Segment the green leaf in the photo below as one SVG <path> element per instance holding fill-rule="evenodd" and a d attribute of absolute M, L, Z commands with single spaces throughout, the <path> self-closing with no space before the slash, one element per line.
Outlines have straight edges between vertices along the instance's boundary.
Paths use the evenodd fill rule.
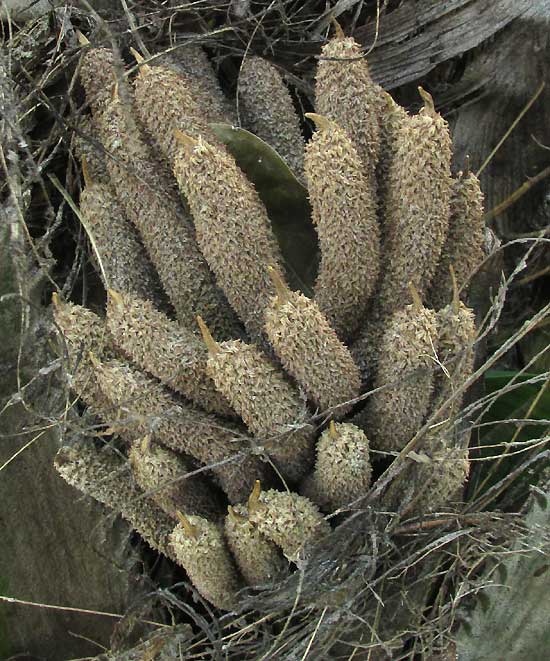
<path fill-rule="evenodd" d="M 215 123 L 210 125 L 215 134 L 227 147 L 239 166 L 254 185 L 262 201 L 265 205 L 282 252 L 291 286 L 301 288 L 306 294 L 310 294 L 314 283 L 318 264 L 318 245 L 316 232 L 311 221 L 311 212 L 307 194 L 307 190 L 276 151 L 262 140 L 245 129 L 234 127 L 228 124 Z"/>

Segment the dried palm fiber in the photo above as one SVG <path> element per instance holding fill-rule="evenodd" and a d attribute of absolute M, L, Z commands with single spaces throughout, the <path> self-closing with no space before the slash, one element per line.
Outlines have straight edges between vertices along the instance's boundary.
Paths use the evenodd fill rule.
<path fill-rule="evenodd" d="M 337 34 L 323 46 L 316 75 L 315 96 L 315 107 L 317 112 L 335 122 L 345 131 L 353 142 L 364 167 L 365 174 L 371 182 L 372 188 L 376 191 L 376 169 L 380 148 L 380 119 L 385 107 L 383 88 L 373 82 L 361 46 L 350 37 L 346 38 L 338 27 Z"/>
<path fill-rule="evenodd" d="M 449 505 L 453 500 L 460 499 L 469 471 L 468 448 L 443 448 L 433 453 L 429 463 L 415 463 L 410 467 L 410 471 L 407 477 L 413 483 L 415 496 L 412 502 L 411 514 L 419 516 L 436 511 Z"/>
<path fill-rule="evenodd" d="M 138 485 L 161 510 L 173 518 L 177 519 L 176 512 L 180 510 L 184 511 L 211 519 L 219 518 L 220 510 L 212 486 L 203 475 L 195 475 L 189 478 L 184 477 L 192 470 L 191 463 L 181 455 L 152 442 L 150 435 L 136 440 L 129 446 L 128 457 L 133 475 Z"/>
<path fill-rule="evenodd" d="M 88 176 L 95 184 L 108 185 L 110 182 L 103 154 L 103 149 L 97 138 L 97 133 L 91 115 L 84 115 L 79 120 L 77 128 L 73 135 L 73 140 L 72 145 L 75 156 L 82 162 L 86 161 Z"/>
<path fill-rule="evenodd" d="M 280 271 L 282 259 L 266 210 L 254 187 L 239 168 L 232 157 L 202 140 L 178 134 L 183 146 L 177 154 L 174 172 L 182 193 L 186 196 L 194 219 L 198 243 L 221 288 L 253 339 L 261 338 L 263 330 L 263 312 L 275 290 L 267 271 L 267 264 L 273 264 Z M 219 337 L 216 328 L 212 327 L 213 332 Z"/>
<path fill-rule="evenodd" d="M 222 530 L 219 526 L 199 516 L 179 514 L 181 522 L 174 529 L 170 536 L 170 543 L 179 564 L 183 566 L 196 589 L 208 601 L 216 607 L 226 610 L 231 610 L 236 604 L 236 593 L 242 586 L 242 580 L 238 572 L 225 541 Z"/>
<path fill-rule="evenodd" d="M 99 135 L 108 155 L 106 162 L 112 185 L 125 214 L 138 230 L 148 254 L 158 273 L 165 290 L 180 322 L 190 328 L 195 328 L 194 317 L 197 313 L 203 313 L 220 335 L 232 336 L 234 329 L 234 316 L 222 294 L 217 288 L 208 267 L 197 246 L 191 222 L 178 201 L 175 194 L 158 174 L 158 165 L 153 158 L 132 115 L 133 107 L 129 102 L 123 103 L 120 97 L 115 93 L 110 103 L 97 109 L 91 105 Z M 84 55 L 82 71 L 95 70 L 97 66 L 95 50 Z"/>
<path fill-rule="evenodd" d="M 240 118 L 243 127 L 256 135 L 278 152 L 293 172 L 299 177 L 303 176 L 304 158 L 304 140 L 299 120 L 289 91 L 276 67 L 265 59 L 257 56 L 251 56 L 244 59 L 240 69 L 238 84 L 238 95 Z"/>
<path fill-rule="evenodd" d="M 217 388 L 227 399 L 235 411 L 239 414 L 249 430 L 264 447 L 283 477 L 293 482 L 300 480 L 310 467 L 313 460 L 313 427 L 308 423 L 309 415 L 303 394 L 291 383 L 283 372 L 257 346 L 237 340 L 216 343 L 203 321 L 199 317 L 199 323 L 209 353 L 207 369 Z"/>
<path fill-rule="evenodd" d="M 166 64 L 181 73 L 186 74 L 192 78 L 195 90 L 194 95 L 204 113 L 208 122 L 228 122 L 236 125 L 236 118 L 232 102 L 225 96 L 220 86 L 218 78 L 205 51 L 200 45 L 188 42 L 179 46 L 169 58 Z"/>
<path fill-rule="evenodd" d="M 433 388 L 435 358 L 438 331 L 435 311 L 423 307 L 418 295 L 411 286 L 416 301 L 392 315 L 382 338 L 374 386 L 375 390 L 367 400 L 365 408 L 353 419 L 354 423 L 365 430 L 372 446 L 377 450 L 388 451 L 400 451 L 419 429 L 429 409 Z"/>
<path fill-rule="evenodd" d="M 139 73 L 134 82 L 134 90 L 136 102 L 136 108 L 139 118 L 160 151 L 173 167 L 177 151 L 182 147 L 174 135 L 176 129 L 196 138 L 201 135 L 212 144 L 223 150 L 224 146 L 219 142 L 210 128 L 204 110 L 197 101 L 192 80 L 187 76 L 179 74 L 164 66 L 150 66 L 143 63 L 143 59 L 134 51 L 135 58 L 140 62 Z"/>
<path fill-rule="evenodd" d="M 404 123 L 398 133 L 398 144 L 396 154 L 389 175 L 385 223 L 385 251 L 386 255 L 379 295 L 380 306 L 384 317 L 402 308 L 411 301 L 409 285 L 413 285 L 424 300 L 436 269 L 438 260 L 447 234 L 452 181 L 450 172 L 451 154 L 451 141 L 447 123 L 434 109 L 433 101 L 428 93 L 419 88 L 425 104 L 421 112 Z"/>
<path fill-rule="evenodd" d="M 361 377 L 348 349 L 339 339 L 316 303 L 300 293 L 292 292 L 274 270 L 269 270 L 278 293 L 272 298 L 265 314 L 265 326 L 267 335 L 286 371 L 293 376 L 308 396 L 322 411 L 335 409 L 332 414 L 342 416 L 353 406 L 345 403 L 358 397 L 361 385 Z"/>
<path fill-rule="evenodd" d="M 273 582 L 277 578 L 283 575 L 288 564 L 284 559 L 278 547 L 259 532 L 255 525 L 248 520 L 248 508 L 239 505 L 228 508 L 228 513 L 225 519 L 225 536 L 229 547 L 245 580 L 248 585 L 260 585 Z"/>
<path fill-rule="evenodd" d="M 292 492 L 282 492 L 272 489 L 262 492 L 258 481 L 249 499 L 248 508 L 250 521 L 257 526 L 259 532 L 279 546 L 288 560 L 299 564 L 310 548 L 316 541 L 330 533 L 331 528 L 315 504 L 305 497 Z"/>
<path fill-rule="evenodd" d="M 88 405 L 99 411 L 112 413 L 111 407 L 103 395 L 95 377 L 92 364 L 89 357 L 90 351 L 102 359 L 109 360 L 115 357 L 116 353 L 114 341 L 105 324 L 105 320 L 87 308 L 67 302 L 61 301 L 57 293 L 53 293 L 52 298 L 54 320 L 63 335 L 69 363 L 66 370 L 70 377 L 71 390 L 77 395 Z"/>
<path fill-rule="evenodd" d="M 163 313 L 155 309 L 152 303 L 134 296 L 109 290 L 107 306 L 107 324 L 117 346 L 133 363 L 150 373 L 172 389 L 180 393 L 205 410 L 223 415 L 235 415 L 226 399 L 217 390 L 206 370 L 208 353 L 201 339 L 191 331 L 171 320 Z"/>
<path fill-rule="evenodd" d="M 148 499 L 129 477 L 128 467 L 123 457 L 109 448 L 97 448 L 91 443 L 80 443 L 76 445 L 62 447 L 57 453 L 54 464 L 56 469 L 66 482 L 80 491 L 120 513 L 152 548 L 175 560 L 175 556 L 169 545 L 169 536 L 174 526 L 172 519 Z"/>
<path fill-rule="evenodd" d="M 257 458 L 244 454 L 249 449 L 245 444 L 245 436 L 238 427 L 178 400 L 155 379 L 119 361 L 95 362 L 95 373 L 103 393 L 114 407 L 118 408 L 121 416 L 117 422 L 117 429 L 141 435 L 152 435 L 154 440 L 174 451 L 188 454 L 206 466 L 212 466 L 212 472 L 231 502 L 240 502 L 249 491 L 250 486 L 259 474 L 265 474 L 265 469 Z"/>
<path fill-rule="evenodd" d="M 332 511 L 348 505 L 365 495 L 370 485 L 372 470 L 369 454 L 369 442 L 363 430 L 350 423 L 335 423 L 331 421 L 330 426 L 321 435 L 317 444 L 317 457 L 314 472 L 306 478 L 300 490 L 303 495 L 308 497 L 322 509 Z"/>
<path fill-rule="evenodd" d="M 484 222 L 483 195 L 480 188 L 479 180 L 474 173 L 467 171 L 458 173 L 457 177 L 453 181 L 452 194 L 450 204 L 450 216 L 448 236 L 442 250 L 438 266 L 433 281 L 429 296 L 430 301 L 435 309 L 440 309 L 450 301 L 453 295 L 453 287 L 450 275 L 450 266 L 453 267 L 458 286 L 462 291 L 463 301 L 466 294 L 466 288 L 471 277 L 482 262 L 485 256 L 483 248 L 485 226 Z"/>
<path fill-rule="evenodd" d="M 364 317 L 368 302 L 374 291 L 379 272 L 380 242 L 376 203 L 376 191 L 373 180 L 364 174 L 364 169 L 350 138 L 337 124 L 313 113 L 305 115 L 314 121 L 318 129 L 306 147 L 305 171 L 312 210 L 312 216 L 319 238 L 321 259 L 314 292 L 315 301 L 340 338 L 344 339 L 353 335 Z"/>
<path fill-rule="evenodd" d="M 82 167 L 85 183 L 80 198 L 80 211 L 87 228 L 91 231 L 95 246 L 99 254 L 94 257 L 98 263 L 97 267 L 106 288 L 112 287 L 120 291 L 130 293 L 144 299 L 160 300 L 162 290 L 156 273 L 148 257 L 135 228 L 126 218 L 114 191 L 109 183 L 100 183 L 90 176 L 87 160 L 82 159 Z"/>

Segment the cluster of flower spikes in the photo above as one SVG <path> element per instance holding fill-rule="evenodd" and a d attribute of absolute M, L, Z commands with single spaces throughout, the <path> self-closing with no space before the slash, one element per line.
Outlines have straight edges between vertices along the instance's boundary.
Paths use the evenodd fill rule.
<path fill-rule="evenodd" d="M 463 303 L 469 280 L 484 258 L 483 210 L 479 182 L 471 172 L 451 173 L 451 142 L 447 125 L 422 89 L 423 109 L 411 116 L 374 82 L 358 44 L 338 32 L 323 48 L 316 76 L 314 134 L 306 145 L 291 96 L 277 68 L 259 57 L 247 57 L 241 68 L 238 94 L 244 126 L 272 145 L 306 185 L 321 257 L 312 297 L 288 287 L 283 257 L 259 194 L 211 129 L 211 122 L 234 122 L 232 110 L 201 47 L 189 45 L 177 61 L 162 55 L 145 61 L 137 52 L 138 70 L 131 84 L 112 51 L 85 43 L 80 72 L 91 114 L 80 127 L 74 147 L 82 162 L 84 183 L 79 211 L 94 247 L 96 264 L 108 293 L 104 316 L 54 296 L 54 318 L 64 346 L 70 389 L 121 443 L 74 442 L 61 448 L 54 464 L 67 483 L 120 512 L 151 546 L 183 567 L 199 593 L 217 608 L 233 609 L 242 585 L 268 585 L 304 559 L 317 541 L 332 532 L 326 516 L 358 506 L 371 487 L 373 457 L 392 457 L 410 445 L 429 417 L 433 420 L 407 466 L 407 484 L 413 488 L 412 511 L 420 515 L 446 506 L 459 496 L 468 472 L 467 444 L 452 433 L 464 384 L 472 373 L 476 335 L 473 311 Z M 390 487 L 379 502 L 381 508 L 398 507 L 401 492 Z"/>

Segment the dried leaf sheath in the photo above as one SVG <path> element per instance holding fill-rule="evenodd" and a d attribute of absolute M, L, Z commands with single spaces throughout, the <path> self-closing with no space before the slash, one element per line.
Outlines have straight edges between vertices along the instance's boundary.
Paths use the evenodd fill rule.
<path fill-rule="evenodd" d="M 305 171 L 312 208 L 313 219 L 319 238 L 321 258 L 314 296 L 316 302 L 340 338 L 345 339 L 353 335 L 364 318 L 368 302 L 374 291 L 379 272 L 380 235 L 377 218 L 376 191 L 373 180 L 364 174 L 362 164 L 349 137 L 337 124 L 317 115 L 310 114 L 319 128 L 307 145 L 305 164 Z"/>
<path fill-rule="evenodd" d="M 257 56 L 250 56 L 245 58 L 240 70 L 238 86 L 239 102 L 239 109 L 243 127 L 259 137 L 276 150 L 298 177 L 303 176 L 304 150 L 304 141 L 299 120 L 290 94 L 277 68 L 266 60 Z"/>
<path fill-rule="evenodd" d="M 238 167 L 232 157 L 200 139 L 196 142 L 188 137 L 177 155 L 174 172 L 179 185 L 189 204 L 195 224 L 197 241 L 221 288 L 253 338 L 261 337 L 263 330 L 263 312 L 275 290 L 266 269 L 269 264 L 280 265 L 282 260 L 277 242 L 274 236 L 266 210 L 253 186 Z M 215 327 L 211 327 L 214 334 L 218 338 Z"/>
<path fill-rule="evenodd" d="M 103 393 L 113 405 L 119 408 L 121 416 L 117 423 L 120 428 L 141 435 L 150 435 L 161 444 L 175 451 L 188 454 L 206 466 L 212 466 L 212 471 L 231 502 L 243 501 L 253 482 L 266 472 L 259 460 L 252 456 L 247 456 L 248 446 L 242 441 L 246 438 L 239 429 L 229 423 L 177 400 L 154 379 L 118 361 L 111 361 L 95 366 L 95 373 Z M 245 455 L 236 458 L 241 453 Z"/>

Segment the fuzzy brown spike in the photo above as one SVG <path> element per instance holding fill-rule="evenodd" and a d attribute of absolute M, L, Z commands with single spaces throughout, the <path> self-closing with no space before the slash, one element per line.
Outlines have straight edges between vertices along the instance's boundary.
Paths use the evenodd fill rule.
<path fill-rule="evenodd" d="M 449 232 L 445 243 L 442 249 L 438 266 L 433 279 L 429 297 L 430 302 L 436 309 L 440 309 L 446 305 L 453 295 L 453 286 L 450 274 L 450 265 L 454 269 L 457 285 L 461 289 L 462 299 L 466 301 L 469 280 L 483 261 L 485 256 L 484 249 L 484 235 L 485 231 L 483 199 L 479 180 L 473 172 L 459 173 L 453 181 L 450 209 Z"/>
<path fill-rule="evenodd" d="M 345 414 L 352 406 L 344 403 L 358 396 L 361 384 L 360 374 L 346 346 L 340 341 L 316 303 L 303 295 L 289 290 L 286 303 L 280 304 L 275 297 L 266 311 L 266 331 L 271 343 L 287 372 L 293 376 L 309 397 L 321 410 L 334 409 L 333 413 L 338 416 Z"/>
<path fill-rule="evenodd" d="M 365 430 L 373 446 L 377 449 L 390 452 L 400 451 L 419 429 L 429 409 L 433 390 L 434 362 L 432 358 L 437 347 L 438 330 L 435 312 L 422 306 L 419 308 L 413 304 L 394 314 L 387 325 L 380 344 L 378 367 L 374 384 L 375 392 L 368 398 L 366 406 L 352 421 Z"/>
<path fill-rule="evenodd" d="M 242 585 L 242 581 L 231 557 L 220 528 L 202 517 L 181 515 L 181 524 L 176 527 L 170 536 L 171 547 L 179 562 L 183 566 L 199 593 L 216 607 L 226 610 L 231 610 L 236 604 L 236 593 Z M 193 535 L 187 534 L 192 529 Z"/>
<path fill-rule="evenodd" d="M 282 257 L 267 212 L 256 191 L 232 157 L 206 142 L 201 142 L 200 147 L 187 154 L 177 153 L 174 173 L 181 190 L 188 202 L 194 218 L 197 241 L 211 269 L 233 308 L 245 325 L 251 339 L 262 339 L 264 310 L 275 290 L 267 270 L 267 265 L 277 266 L 282 274 Z"/>
<path fill-rule="evenodd" d="M 134 441 L 130 444 L 128 455 L 134 478 L 138 484 L 161 509 L 173 518 L 177 518 L 176 514 L 177 510 L 182 510 L 189 514 L 195 514 L 211 519 L 217 519 L 221 513 L 218 503 L 217 493 L 213 486 L 202 474 L 187 476 L 192 470 L 191 463 L 183 456 L 153 443 L 150 433 L 140 440 Z"/>
<path fill-rule="evenodd" d="M 265 538 L 248 519 L 246 509 L 242 506 L 228 507 L 228 515 L 225 521 L 225 535 L 230 549 L 245 580 L 248 585 L 260 585 L 272 582 L 276 578 L 283 575 L 286 563 L 281 553 L 274 543 Z"/>
<path fill-rule="evenodd" d="M 108 448 L 97 448 L 89 441 L 68 447 L 62 447 L 58 452 L 53 465 L 66 482 L 80 491 L 120 513 L 151 547 L 172 559 L 177 560 L 169 545 L 169 535 L 173 528 L 173 522 L 167 515 L 150 501 L 129 477 L 124 457 Z"/>
<path fill-rule="evenodd" d="M 170 388 L 180 393 L 205 410 L 223 415 L 235 416 L 228 403 L 217 391 L 214 384 L 207 374 L 206 369 L 208 353 L 204 344 L 199 336 L 169 318 L 163 313 L 155 308 L 151 302 L 126 294 L 121 294 L 108 290 L 107 323 L 118 347 L 132 362 L 156 377 Z"/>
<path fill-rule="evenodd" d="M 254 480 L 267 473 L 266 468 L 259 459 L 247 454 L 247 438 L 242 429 L 231 423 L 184 403 L 161 386 L 155 379 L 120 362 L 113 360 L 102 364 L 95 373 L 102 392 L 112 405 L 121 410 L 121 416 L 116 423 L 124 432 L 142 435 L 153 433 L 155 441 L 174 451 L 188 454 L 205 466 L 213 466 L 212 472 L 231 502 L 240 502 L 248 496 Z"/>
<path fill-rule="evenodd" d="M 282 371 L 257 346 L 237 341 L 219 343 L 220 352 L 208 355 L 208 372 L 218 389 L 227 399 L 233 408 L 240 416 L 250 431 L 264 447 L 285 479 L 296 481 L 300 480 L 313 462 L 313 429 L 308 422 L 310 415 L 307 409 L 304 396 L 290 381 Z"/>
<path fill-rule="evenodd" d="M 279 546 L 287 559 L 298 564 L 309 551 L 311 546 L 316 541 L 330 532 L 330 527 L 316 506 L 306 498 L 295 493 L 271 490 L 260 493 L 259 502 L 260 506 L 249 512 L 250 521 L 256 525 L 259 532 Z"/>
<path fill-rule="evenodd" d="M 331 421 L 330 427 L 322 433 L 317 445 L 317 458 L 314 472 L 308 478 L 302 486 L 301 493 L 319 505 L 323 510 L 331 511 L 348 506 L 352 503 L 366 494 L 370 485 L 372 470 L 369 455 L 369 442 L 363 431 L 351 423 L 335 423 Z"/>
<path fill-rule="evenodd" d="M 373 177 L 365 176 L 365 169 L 349 136 L 336 123 L 321 117 L 322 130 L 316 132 L 307 145 L 305 160 L 305 171 L 312 210 L 312 218 L 318 234 L 321 257 L 314 293 L 315 301 L 341 339 L 345 340 L 354 335 L 363 321 L 370 298 L 374 291 L 378 278 L 380 254 L 380 235 L 377 216 L 376 193 L 376 183 Z"/>
<path fill-rule="evenodd" d="M 273 148 L 283 159 L 299 179 L 303 176 L 304 143 L 300 121 L 295 109 L 291 95 L 277 67 L 261 57 L 255 56 L 245 56 L 239 73 L 238 94 L 240 115 L 243 127 L 258 136 Z"/>

